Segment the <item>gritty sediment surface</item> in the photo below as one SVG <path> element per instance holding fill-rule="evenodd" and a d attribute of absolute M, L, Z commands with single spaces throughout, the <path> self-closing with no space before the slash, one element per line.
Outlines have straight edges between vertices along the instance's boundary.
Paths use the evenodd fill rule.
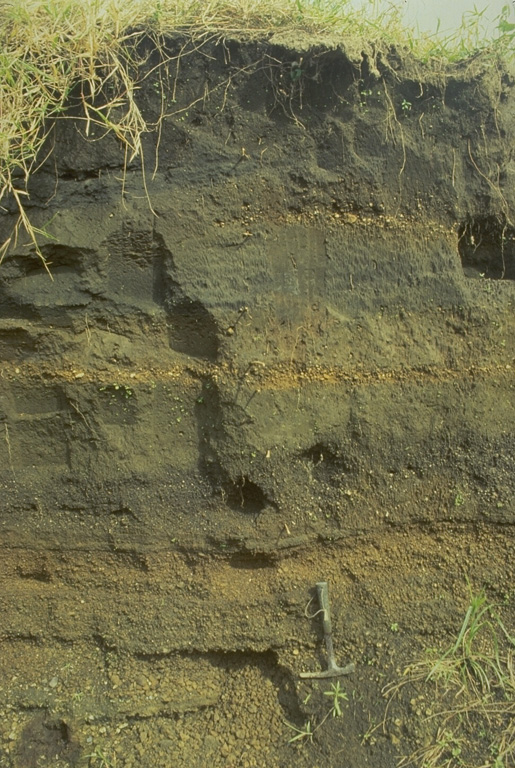
<path fill-rule="evenodd" d="M 0 267 L 0 440 L 2 611 L 0 678 L 0 767 L 90 766 L 319 766 L 348 766 L 387 768 L 428 739 L 414 703 L 398 700 L 389 726 L 380 728 L 385 706 L 381 691 L 415 656 L 456 636 L 467 604 L 466 578 L 504 605 L 504 621 L 513 626 L 514 331 L 515 247 L 508 212 L 514 209 L 511 161 L 514 96 L 508 75 L 459 69 L 437 76 L 393 57 L 377 76 L 350 62 L 339 49 L 304 52 L 301 77 L 290 78 L 296 50 L 273 44 L 207 45 L 177 65 L 178 43 L 170 40 L 169 78 L 176 78 L 176 97 L 157 133 L 145 137 L 145 158 L 157 158 L 155 174 L 135 163 L 126 169 L 116 139 L 88 140 L 71 120 L 57 124 L 55 153 L 33 180 L 29 214 L 55 238 L 42 246 L 54 280 L 20 240 Z M 327 682 L 300 681 L 298 673 L 325 664 L 321 621 L 305 616 L 314 585 L 322 579 L 330 582 L 337 659 L 356 661 L 356 673 L 341 681 L 348 695 L 343 718 L 327 718 L 310 744 L 288 741 L 306 721 L 321 722 L 328 706 Z M 163 93 L 150 83 L 139 96 L 148 123 L 159 118 Z M 7 212 L 0 223 L 7 234 L 15 216 Z"/>

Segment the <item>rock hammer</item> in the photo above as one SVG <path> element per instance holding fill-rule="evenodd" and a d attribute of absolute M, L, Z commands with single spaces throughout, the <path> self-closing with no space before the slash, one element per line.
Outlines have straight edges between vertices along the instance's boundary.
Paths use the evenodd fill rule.
<path fill-rule="evenodd" d="M 332 628 L 329 599 L 328 583 L 324 581 L 316 584 L 317 595 L 320 607 L 320 611 L 323 615 L 323 622 L 324 638 L 327 652 L 328 662 L 328 668 L 319 672 L 308 672 L 300 673 L 300 678 L 316 678 L 316 679 L 337 677 L 350 674 L 354 671 L 355 667 L 354 663 L 350 663 L 344 667 L 340 667 L 336 664 L 332 638 Z"/>

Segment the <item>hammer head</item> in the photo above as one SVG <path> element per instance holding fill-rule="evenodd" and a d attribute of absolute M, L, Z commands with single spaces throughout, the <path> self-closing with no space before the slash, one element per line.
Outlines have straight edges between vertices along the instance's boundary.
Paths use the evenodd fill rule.
<path fill-rule="evenodd" d="M 355 669 L 355 663 L 350 663 L 344 667 L 340 667 L 333 662 L 329 662 L 327 669 L 319 672 L 310 672 L 300 673 L 300 677 L 306 679 L 323 679 L 339 677 L 351 674 Z"/>

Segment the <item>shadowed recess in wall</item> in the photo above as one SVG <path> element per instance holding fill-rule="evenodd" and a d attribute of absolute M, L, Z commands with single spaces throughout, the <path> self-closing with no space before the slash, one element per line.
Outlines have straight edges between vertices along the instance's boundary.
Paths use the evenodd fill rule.
<path fill-rule="evenodd" d="M 199 300 L 191 298 L 187 294 L 177 277 L 174 260 L 158 238 L 155 248 L 158 257 L 154 263 L 153 288 L 153 300 L 162 305 L 167 315 L 168 337 L 170 348 L 175 351 L 193 357 L 214 361 L 218 354 L 219 345 L 217 324 L 213 316 Z"/>
<path fill-rule="evenodd" d="M 496 217 L 484 217 L 482 218 L 475 218 L 461 225 L 458 231 L 458 248 L 465 276 L 473 278 L 502 279 L 515 280 L 515 228 L 509 227 Z"/>
<path fill-rule="evenodd" d="M 218 353 L 218 344 L 216 321 L 200 302 L 185 298 L 169 308 L 168 327 L 169 343 L 171 348 L 178 352 L 194 357 L 203 358 L 209 360 L 215 360 Z"/>
<path fill-rule="evenodd" d="M 253 515 L 258 515 L 269 505 L 275 506 L 273 501 L 257 483 L 253 481 L 245 474 L 233 475 L 229 468 L 223 465 L 224 460 L 219 453 L 220 441 L 222 445 L 227 439 L 226 428 L 224 424 L 220 394 L 216 385 L 209 381 L 204 381 L 201 394 L 196 400 L 196 413 L 198 429 L 199 449 L 199 470 L 208 480 L 215 494 L 221 496 L 224 502 L 233 510 Z"/>
<path fill-rule="evenodd" d="M 235 510 L 250 514 L 258 515 L 266 506 L 272 503 L 261 487 L 246 476 L 241 476 L 233 480 L 228 480 L 223 485 L 223 489 L 228 505 Z"/>
<path fill-rule="evenodd" d="M 14 750 L 12 765 L 16 768 L 32 768 L 36 766 L 54 766 L 58 764 L 73 766 L 77 765 L 80 757 L 80 747 L 73 737 L 69 726 L 63 719 L 52 719 L 43 712 L 35 715 L 27 724 L 21 733 Z"/>
<path fill-rule="evenodd" d="M 308 463 L 313 479 L 321 481 L 335 481 L 342 475 L 350 471 L 350 467 L 337 449 L 323 442 L 318 442 L 306 450 L 302 454 L 302 459 Z"/>

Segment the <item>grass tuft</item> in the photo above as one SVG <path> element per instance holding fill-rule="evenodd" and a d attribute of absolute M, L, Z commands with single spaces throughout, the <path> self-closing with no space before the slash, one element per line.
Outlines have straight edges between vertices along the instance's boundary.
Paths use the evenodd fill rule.
<path fill-rule="evenodd" d="M 456 639 L 442 654 L 432 650 L 424 659 L 408 666 L 402 680 L 388 687 L 384 693 L 389 699 L 388 710 L 394 699 L 404 692 L 425 714 L 420 725 L 424 734 L 423 745 L 399 761 L 399 768 L 412 765 L 421 768 L 508 768 L 515 765 L 515 640 L 506 629 L 499 614 L 499 606 L 489 602 L 484 591 L 474 594 L 470 589 L 469 604 Z"/>

